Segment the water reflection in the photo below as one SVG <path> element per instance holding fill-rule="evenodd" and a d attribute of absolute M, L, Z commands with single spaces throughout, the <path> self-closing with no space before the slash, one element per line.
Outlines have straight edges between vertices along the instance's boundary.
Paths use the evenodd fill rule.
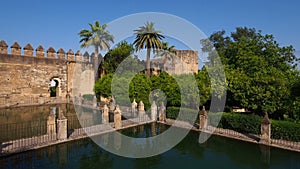
<path fill-rule="evenodd" d="M 240 141 L 222 137 L 215 136 L 211 137 L 208 141 L 202 144 L 198 142 L 199 133 L 191 131 L 177 146 L 162 154 L 150 158 L 134 159 L 121 157 L 105 151 L 89 139 L 84 139 L 45 148 L 15 155 L 0 159 L 0 164 L 1 168 L 14 168 L 18 169 L 37 168 L 49 169 L 58 168 L 86 169 L 95 168 L 103 168 L 107 169 L 114 168 L 118 169 L 123 168 L 134 168 L 138 169 L 153 168 L 227 168 L 235 169 L 246 168 L 253 168 L 264 169 L 268 168 L 272 169 L 281 168 L 290 169 L 300 168 L 300 154 L 298 153 L 283 150 Z M 147 137 L 154 134 L 158 134 L 166 130 L 169 126 L 154 124 L 149 124 L 141 128 L 140 126 L 120 131 L 124 134 L 134 137 Z M 110 145 L 117 150 L 125 148 L 128 143 L 124 143 L 118 135 L 114 134 L 105 134 L 97 137 L 97 139 L 101 139 L 105 144 Z M 143 146 L 151 145 L 151 142 L 135 143 L 138 144 L 146 144 Z"/>

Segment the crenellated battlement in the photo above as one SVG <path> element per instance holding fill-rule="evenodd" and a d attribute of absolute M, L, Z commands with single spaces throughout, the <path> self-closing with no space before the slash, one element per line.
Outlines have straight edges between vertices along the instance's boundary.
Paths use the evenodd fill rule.
<path fill-rule="evenodd" d="M 64 49 L 60 48 L 56 51 L 53 47 L 50 46 L 46 51 L 43 46 L 39 45 L 35 50 L 30 43 L 29 43 L 23 47 L 23 55 L 22 52 L 22 47 L 17 43 L 19 42 L 14 42 L 10 47 L 10 54 L 8 51 L 8 47 L 7 43 L 3 40 L 1 40 L 0 43 L 0 55 L 14 55 L 28 57 L 46 58 L 51 59 L 58 59 L 70 61 L 85 62 L 90 63 L 92 57 L 94 57 L 94 53 L 90 54 L 86 52 L 82 55 L 82 54 L 79 49 L 74 55 L 74 53 L 71 48 L 66 53 Z"/>
<path fill-rule="evenodd" d="M 1 40 L 0 43 L 0 72 L 1 76 L 0 81 L 2 85 L 0 89 L 0 107 L 19 105 L 38 104 L 66 102 L 72 98 L 75 91 L 76 91 L 83 95 L 93 93 L 94 77 L 94 65 L 90 62 L 94 56 L 94 54 L 84 53 L 83 56 L 79 49 L 75 54 L 71 48 L 67 52 L 61 48 L 57 50 L 52 47 L 47 49 L 40 45 L 36 49 L 29 43 L 22 48 L 17 42 L 14 43 L 9 47 L 5 41 Z M 55 81 L 55 91 L 51 84 Z"/>

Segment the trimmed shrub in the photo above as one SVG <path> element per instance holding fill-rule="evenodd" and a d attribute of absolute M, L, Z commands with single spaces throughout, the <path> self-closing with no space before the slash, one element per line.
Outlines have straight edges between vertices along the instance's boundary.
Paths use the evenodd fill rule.
<path fill-rule="evenodd" d="M 299 142 L 300 140 L 300 124 L 298 123 L 287 121 L 271 120 L 271 138 L 276 139 L 280 139 L 292 141 L 295 141 Z"/>
<path fill-rule="evenodd" d="M 94 97 L 94 95 L 92 94 L 85 94 L 82 96 L 84 100 L 93 101 Z"/>
<path fill-rule="evenodd" d="M 244 133 L 260 134 L 260 129 L 262 118 L 262 117 L 255 115 L 249 115 L 234 113 L 223 113 L 218 126 L 219 127 L 221 128 L 234 130 L 239 132 Z M 220 114 L 212 113 L 210 113 L 209 116 L 208 124 L 216 124 L 217 122 L 212 120 L 216 120 L 217 119 L 216 116 L 220 116 Z"/>
<path fill-rule="evenodd" d="M 194 120 L 196 115 L 198 120 L 198 114 L 199 110 L 197 110 L 186 108 L 181 108 L 182 113 L 180 117 L 179 118 L 179 119 L 187 121 L 193 121 L 194 123 L 193 118 Z M 176 119 L 178 117 L 180 109 L 179 107 L 167 107 L 166 111 L 167 115 L 166 114 L 167 118 L 173 119 Z"/>

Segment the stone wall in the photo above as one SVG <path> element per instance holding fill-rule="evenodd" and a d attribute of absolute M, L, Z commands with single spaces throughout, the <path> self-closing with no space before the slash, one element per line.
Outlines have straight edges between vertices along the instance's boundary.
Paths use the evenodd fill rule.
<path fill-rule="evenodd" d="M 152 75 L 153 74 L 158 74 L 162 71 L 165 71 L 171 74 L 179 74 L 198 73 L 198 53 L 197 51 L 189 50 L 176 50 L 176 53 L 172 60 L 156 59 L 151 60 Z"/>
<path fill-rule="evenodd" d="M 35 51 L 36 55 L 33 55 L 34 51 L 33 47 L 28 43 L 23 49 L 23 55 L 20 46 L 16 41 L 11 47 L 11 53 L 8 53 L 8 46 L 4 41 L 0 41 L 0 72 L 1 76 L 0 81 L 1 85 L 0 90 L 0 107 L 16 105 L 37 104 L 41 104 L 51 102 L 65 102 L 68 96 L 72 98 L 74 89 L 82 95 L 85 94 L 93 94 L 94 74 L 93 64 L 89 62 L 89 54 L 82 55 L 79 50 L 75 55 L 71 49 L 66 53 L 63 49 L 59 49 L 57 52 L 51 47 L 45 52 L 44 48 L 41 45 L 37 47 Z M 58 85 L 56 89 L 56 98 L 50 97 L 50 83 L 52 79 L 58 80 Z M 76 73 L 76 76 L 72 75 Z M 80 85 L 83 83 L 84 81 L 84 85 Z"/>

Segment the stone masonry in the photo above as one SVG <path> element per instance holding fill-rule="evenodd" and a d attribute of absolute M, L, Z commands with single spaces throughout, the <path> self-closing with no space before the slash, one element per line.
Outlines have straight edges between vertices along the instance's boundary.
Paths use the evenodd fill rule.
<path fill-rule="evenodd" d="M 76 54 L 70 49 L 67 53 L 62 49 L 56 50 L 50 46 L 46 51 L 40 44 L 35 51 L 35 56 L 33 55 L 34 49 L 29 43 L 23 48 L 24 52 L 22 53 L 20 45 L 16 42 L 11 46 L 11 53 L 8 53 L 8 46 L 5 41 L 1 40 L 0 43 L 0 72 L 1 76 L 0 81 L 2 85 L 0 89 L 0 107 L 31 104 L 41 104 L 49 102 L 65 102 L 69 97 L 73 97 L 73 94 L 93 94 L 94 72 L 93 64 L 89 62 L 89 58 L 85 60 L 79 50 Z M 50 98 L 50 84 L 53 79 L 57 81 L 58 83 L 56 90 L 56 98 Z M 88 53 L 85 57 L 89 57 Z"/>

